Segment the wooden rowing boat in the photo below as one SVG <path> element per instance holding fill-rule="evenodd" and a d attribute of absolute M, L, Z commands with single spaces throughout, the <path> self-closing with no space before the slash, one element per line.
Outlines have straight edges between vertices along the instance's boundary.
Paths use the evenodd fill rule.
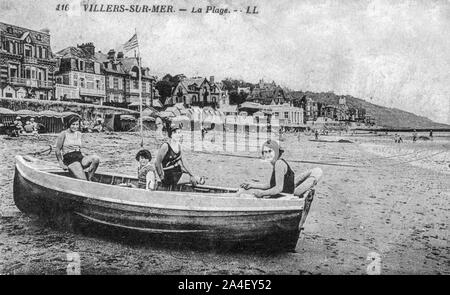
<path fill-rule="evenodd" d="M 129 176 L 107 173 L 96 173 L 97 182 L 89 182 L 70 177 L 68 173 L 51 163 L 27 156 L 16 156 L 14 183 L 14 200 L 17 207 L 24 213 L 35 215 L 55 223 L 70 222 L 69 226 L 87 225 L 91 228 L 99 228 L 113 236 L 115 231 L 128 232 L 146 239 L 165 243 L 210 246 L 236 245 L 288 250 L 294 250 L 314 195 L 314 190 L 309 191 L 307 195 L 301 198 L 289 194 L 277 199 L 264 199 L 237 197 L 235 189 L 208 186 L 204 185 L 194 186 L 187 184 L 178 185 L 170 191 L 150 191 L 122 186 L 118 184 L 129 183 L 137 183 L 137 179 Z"/>

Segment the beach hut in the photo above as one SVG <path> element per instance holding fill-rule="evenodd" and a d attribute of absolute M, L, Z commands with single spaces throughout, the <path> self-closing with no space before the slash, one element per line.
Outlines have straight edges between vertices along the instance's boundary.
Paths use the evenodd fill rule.
<path fill-rule="evenodd" d="M 164 107 L 160 100 L 158 99 L 153 99 L 152 104 L 152 105 L 155 109 L 159 109 L 160 110 Z"/>
<path fill-rule="evenodd" d="M 145 116 L 157 116 L 158 112 L 157 110 L 151 107 L 147 107 L 147 108 L 143 110 L 142 115 Z"/>
<path fill-rule="evenodd" d="M 23 109 L 15 112 L 17 117 L 18 115 L 26 120 L 27 120 L 33 117 L 36 117 L 38 113 L 31 110 Z"/>
<path fill-rule="evenodd" d="M 128 115 L 120 115 L 120 119 L 122 120 L 129 121 L 136 121 L 136 118 L 134 116 Z"/>
<path fill-rule="evenodd" d="M 159 117 L 164 118 L 170 118 L 175 117 L 175 114 L 173 112 L 163 111 L 161 112 L 159 112 L 158 115 Z"/>
<path fill-rule="evenodd" d="M 63 118 L 64 117 L 62 113 L 59 113 L 54 111 L 48 110 L 47 110 L 40 112 L 36 113 L 36 117 L 38 117 L 37 123 L 39 123 L 43 125 L 47 133 L 59 133 L 65 128 Z"/>
<path fill-rule="evenodd" d="M 0 123 L 5 124 L 11 123 L 15 120 L 16 114 L 15 112 L 11 110 L 6 108 L 1 108 L 0 106 Z"/>
<path fill-rule="evenodd" d="M 137 124 L 136 120 L 137 120 L 134 116 L 128 115 L 120 115 L 120 124 L 118 130 L 119 131 L 124 131 L 126 132 L 134 130 L 136 128 Z"/>
<path fill-rule="evenodd" d="M 174 107 L 169 107 L 164 111 L 169 112 L 171 112 L 176 116 L 182 115 L 181 114 L 178 108 Z"/>

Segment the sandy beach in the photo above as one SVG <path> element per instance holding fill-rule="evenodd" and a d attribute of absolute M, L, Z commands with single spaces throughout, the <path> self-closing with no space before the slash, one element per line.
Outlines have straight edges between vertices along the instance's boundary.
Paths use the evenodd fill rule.
<path fill-rule="evenodd" d="M 77 252 L 81 255 L 81 274 L 366 274 L 369 253 L 374 252 L 379 255 L 382 274 L 450 274 L 449 226 L 450 222 L 450 138 L 436 133 L 434 140 L 413 143 L 406 137 L 404 144 L 395 144 L 391 135 L 342 135 L 320 136 L 321 141 L 313 141 L 313 136 L 284 135 L 282 143 L 286 151 L 284 157 L 297 173 L 316 167 L 322 168 L 324 174 L 303 231 L 298 241 L 295 253 L 264 254 L 260 253 L 225 253 L 217 251 L 197 251 L 186 249 L 169 249 L 148 244 L 137 245 L 50 228 L 19 211 L 13 203 L 12 184 L 14 169 L 14 156 L 45 150 L 50 145 L 54 145 L 55 135 L 42 135 L 38 137 L 0 138 L 0 274 L 66 274 L 67 263 L 66 253 Z M 206 154 L 186 151 L 184 157 L 192 170 L 207 177 L 207 184 L 236 187 L 244 180 L 264 180 L 270 177 L 271 167 L 257 159 Z M 94 152 L 101 157 L 100 171 L 117 171 L 133 175 L 137 172 L 134 156 L 139 149 L 140 137 L 135 133 L 111 133 L 107 134 L 84 134 L 88 154 Z M 153 134 L 147 133 L 144 144 L 155 155 L 157 147 Z M 55 155 L 40 155 L 41 159 L 55 161 Z M 237 154 L 258 157 L 256 153 L 240 152 Z M 351 142 L 339 143 L 339 139 L 345 139 Z M 304 163 L 298 161 L 318 162 L 318 164 Z"/>

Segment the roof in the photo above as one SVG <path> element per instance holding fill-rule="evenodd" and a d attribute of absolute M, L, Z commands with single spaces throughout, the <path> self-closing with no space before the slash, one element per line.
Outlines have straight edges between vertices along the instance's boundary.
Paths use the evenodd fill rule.
<path fill-rule="evenodd" d="M 180 81 L 179 84 L 180 84 L 188 91 L 190 91 L 188 86 L 195 85 L 198 87 L 200 87 L 206 79 L 207 78 L 203 78 L 199 77 L 201 78 L 186 78 Z"/>
<path fill-rule="evenodd" d="M 110 73 L 121 74 L 125 74 L 125 72 L 121 61 L 108 59 L 108 55 L 101 52 L 96 52 L 94 55 L 96 60 L 101 63 L 104 71 Z M 105 63 L 111 64 L 115 64 L 117 69 L 109 68 L 106 66 L 105 67 Z"/>
<path fill-rule="evenodd" d="M 10 35 L 17 38 L 21 38 L 28 32 L 30 37 L 32 41 L 32 43 L 44 44 L 50 46 L 50 35 L 48 32 L 44 31 L 38 31 L 9 24 L 1 22 L 0 23 L 0 32 L 4 33 L 6 35 Z M 11 27 L 13 31 L 12 34 L 8 33 L 7 28 Z M 40 40 L 37 39 L 40 37 Z"/>
<path fill-rule="evenodd" d="M 119 62 L 121 62 L 122 66 L 124 72 L 128 74 L 134 67 L 138 67 L 138 63 L 136 58 L 126 57 L 118 59 Z M 150 79 L 154 79 L 154 77 L 150 76 L 142 75 L 142 76 Z M 150 69 L 147 67 L 141 67 L 141 70 L 148 69 Z"/>
<path fill-rule="evenodd" d="M 57 52 L 56 54 L 58 57 L 65 58 L 80 58 L 94 60 L 95 58 L 90 55 L 88 51 L 78 47 L 71 46 Z"/>

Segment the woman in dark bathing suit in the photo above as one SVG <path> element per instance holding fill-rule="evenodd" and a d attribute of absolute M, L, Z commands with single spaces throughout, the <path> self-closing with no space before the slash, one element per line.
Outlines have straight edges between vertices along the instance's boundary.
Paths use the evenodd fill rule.
<path fill-rule="evenodd" d="M 271 163 L 273 170 L 271 178 L 269 183 L 245 183 L 241 184 L 241 189 L 238 193 L 238 195 L 252 195 L 258 198 L 274 198 L 279 197 L 281 193 L 292 194 L 300 196 L 313 186 L 317 184 L 322 175 L 322 170 L 318 168 L 313 169 L 302 174 L 295 180 L 295 174 L 289 165 L 281 156 L 284 152 L 276 141 L 272 140 L 267 140 L 262 147 L 262 154 L 263 160 Z"/>
<path fill-rule="evenodd" d="M 163 144 L 159 150 L 156 158 L 155 165 L 156 170 L 161 181 L 161 186 L 168 189 L 177 184 L 183 173 L 186 173 L 190 175 L 190 180 L 194 185 L 198 184 L 202 184 L 203 180 L 193 175 L 186 167 L 182 160 L 181 145 L 183 138 L 180 127 L 173 125 L 168 129 L 170 141 Z"/>

